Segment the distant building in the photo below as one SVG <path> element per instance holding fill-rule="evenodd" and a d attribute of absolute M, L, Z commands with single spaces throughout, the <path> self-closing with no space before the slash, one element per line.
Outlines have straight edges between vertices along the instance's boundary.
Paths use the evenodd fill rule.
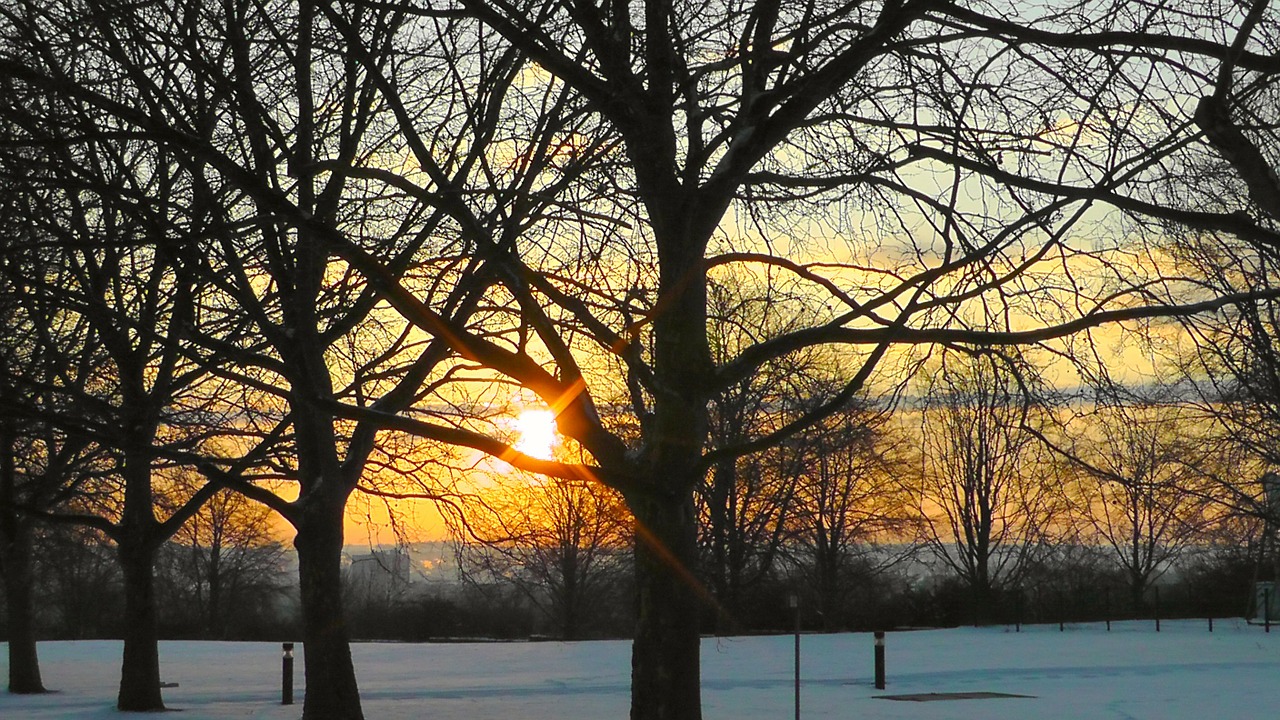
<path fill-rule="evenodd" d="M 346 572 L 346 584 L 350 593 L 364 601 L 393 599 L 404 593 L 411 584 L 411 562 L 408 553 L 398 547 L 386 550 L 373 549 L 369 554 L 352 556 Z"/>

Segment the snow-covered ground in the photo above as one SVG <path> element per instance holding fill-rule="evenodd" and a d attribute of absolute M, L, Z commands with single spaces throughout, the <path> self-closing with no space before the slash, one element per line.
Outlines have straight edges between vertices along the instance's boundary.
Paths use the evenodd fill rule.
<path fill-rule="evenodd" d="M 888 690 L 873 689 L 873 640 L 869 634 L 803 635 L 801 711 L 804 718 L 986 720 L 990 718 L 1172 720 L 1275 718 L 1280 711 L 1280 626 L 1269 636 L 1260 627 L 1219 620 L 1210 634 L 1204 621 L 1166 621 L 1157 635 L 1151 623 L 1115 623 L 1109 634 L 1102 625 L 1028 626 L 1019 634 L 1008 628 L 971 628 L 889 633 L 887 643 Z M 572 643 L 432 644 L 359 643 L 353 648 L 367 718 L 379 720 L 586 720 L 626 718 L 628 705 L 629 643 L 608 641 Z M 183 710 L 182 720 L 300 717 L 301 705 L 280 706 L 281 646 L 269 643 L 164 642 L 161 649 L 164 680 L 180 684 L 163 692 L 168 706 Z M 706 638 L 703 648 L 704 717 L 708 720 L 782 720 L 793 716 L 793 637 Z M 32 697 L 0 695 L 0 718 L 76 720 L 121 717 L 113 708 L 121 644 L 110 641 L 41 643 L 44 682 L 58 693 Z M 886 694 L 992 692 L 1034 697 L 907 702 L 882 699 Z M 299 704 L 304 690 L 299 659 L 296 684 Z"/>

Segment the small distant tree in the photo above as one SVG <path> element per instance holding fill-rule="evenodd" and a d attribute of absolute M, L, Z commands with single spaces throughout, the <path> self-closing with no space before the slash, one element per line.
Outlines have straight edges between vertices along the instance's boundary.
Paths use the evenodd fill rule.
<path fill-rule="evenodd" d="M 607 611 L 621 600 L 618 590 L 625 585 L 631 530 L 630 518 L 616 493 L 586 480 L 537 479 L 521 474 L 502 481 L 483 497 L 483 505 L 468 513 L 461 548 L 463 575 L 476 588 L 496 583 L 513 587 L 532 603 L 563 639 L 577 639 L 587 635 L 609 616 Z"/>
<path fill-rule="evenodd" d="M 1255 582 L 1274 579 L 1276 557 L 1274 544 L 1266 538 L 1269 529 L 1266 522 L 1255 514 L 1234 513 L 1220 516 L 1205 530 L 1195 548 L 1185 554 L 1179 565 L 1179 576 L 1186 584 L 1191 597 L 1208 611 L 1229 615 L 1247 615 L 1255 609 Z"/>
<path fill-rule="evenodd" d="M 905 541 L 909 548 L 912 517 L 909 495 L 897 476 L 907 471 L 900 443 L 889 428 L 889 412 L 857 401 L 784 446 L 796 455 L 795 506 L 789 521 L 792 556 L 813 590 L 825 629 L 839 629 L 854 590 L 855 572 L 866 576 L 888 567 L 901 559 L 904 553 L 877 546 L 879 541 Z"/>
<path fill-rule="evenodd" d="M 1140 404 L 1105 404 L 1073 421 L 1073 449 L 1066 454 L 1074 476 L 1072 499 L 1088 534 L 1108 549 L 1112 561 L 1126 579 L 1133 608 L 1143 608 L 1145 591 L 1187 551 L 1200 540 L 1209 520 L 1210 495 L 1197 470 L 1206 439 L 1188 435 L 1185 409 L 1173 404 L 1148 402 Z"/>
<path fill-rule="evenodd" d="M 759 598 L 752 597 L 773 577 L 787 537 L 788 525 L 795 503 L 799 453 L 777 446 L 742 456 L 727 454 L 715 462 L 695 490 L 701 573 L 719 604 L 718 622 L 736 625 L 746 621 L 747 606 Z M 736 381 L 710 400 L 708 443 L 713 448 L 732 448 L 779 429 L 796 416 L 791 410 L 805 403 L 822 368 L 814 353 L 803 353 L 766 364 L 759 374 Z M 745 348 L 794 328 L 802 316 L 802 306 L 780 289 L 746 276 L 725 274 L 709 285 L 709 317 L 712 359 L 725 363 Z"/>
<path fill-rule="evenodd" d="M 287 550 L 276 534 L 271 510 L 229 490 L 222 490 L 215 494 L 177 532 L 160 553 L 158 574 L 165 598 L 161 601 L 162 611 L 171 614 L 180 607 L 179 615 L 190 618 L 200 636 L 212 639 L 224 639 L 243 635 L 252 622 L 274 616 L 288 585 L 286 573 Z"/>
<path fill-rule="evenodd" d="M 990 611 L 997 590 L 1015 585 L 1043 547 L 1060 500 L 1035 436 L 1026 430 L 1042 411 L 1029 393 L 1027 368 L 1006 357 L 989 353 L 970 355 L 945 355 L 937 371 L 926 381 L 921 416 L 923 438 L 922 471 L 919 493 L 926 543 L 936 557 L 961 580 L 969 592 L 977 620 Z"/>
<path fill-rule="evenodd" d="M 39 562 L 36 567 L 36 595 L 42 627 L 47 627 L 52 637 L 63 639 L 118 637 L 123 601 L 121 575 L 112 542 L 101 530 L 77 524 L 47 525 L 38 535 L 35 544 Z"/>

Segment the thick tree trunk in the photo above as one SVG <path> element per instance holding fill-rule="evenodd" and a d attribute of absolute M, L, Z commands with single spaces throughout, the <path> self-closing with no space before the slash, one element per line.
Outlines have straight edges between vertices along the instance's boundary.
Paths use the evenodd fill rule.
<path fill-rule="evenodd" d="M 632 720 L 700 720 L 700 643 L 698 619 L 702 611 L 698 583 L 694 576 L 696 556 L 696 518 L 692 495 L 675 498 L 650 497 L 631 501 L 637 522 L 636 561 L 638 612 L 632 659 Z"/>
<path fill-rule="evenodd" d="M 28 525 L 20 520 L 14 522 L 12 536 L 4 538 L 3 557 L 0 561 L 0 567 L 3 571 L 7 617 L 9 668 L 9 692 L 19 694 L 44 693 L 38 658 L 32 597 L 32 547 Z"/>
<path fill-rule="evenodd" d="M 971 614 L 974 627 L 989 625 L 994 621 L 993 605 L 994 591 L 986 580 L 979 580 L 970 589 Z"/>
<path fill-rule="evenodd" d="M 818 590 L 818 609 L 824 632 L 832 632 L 837 630 L 840 619 L 838 615 L 840 595 L 839 576 L 839 554 L 831 549 L 831 543 L 824 543 L 825 547 L 818 551 L 815 555 Z"/>
<path fill-rule="evenodd" d="M 299 524 L 295 544 L 298 554 L 302 615 L 306 690 L 303 711 L 303 720 L 359 720 L 363 718 L 342 604 L 341 559 L 343 540 L 343 501 L 315 496 Z"/>
<path fill-rule="evenodd" d="M 125 601 L 123 624 L 124 647 L 121 678 L 117 706 L 120 711 L 157 711 L 165 709 L 161 695 L 158 644 L 158 633 L 154 589 L 153 567 L 154 553 L 149 544 L 122 539 L 119 545 L 118 554 L 123 576 Z"/>
<path fill-rule="evenodd" d="M 562 588 L 561 637 L 566 640 L 577 640 L 580 632 L 580 586 L 578 581 L 580 570 L 576 557 L 570 549 L 562 554 Z"/>
<path fill-rule="evenodd" d="M 15 463 L 15 435 L 9 424 L 0 425 L 0 531 L 0 577 L 3 581 L 6 602 L 9 657 L 9 693 L 28 694 L 44 692 L 38 661 L 32 600 L 33 560 L 32 532 L 30 521 L 19 514 L 17 508 L 17 473 Z"/>
<path fill-rule="evenodd" d="M 701 600 L 705 592 L 697 576 L 697 520 L 694 490 L 703 479 L 698 470 L 708 434 L 708 389 L 715 374 L 707 336 L 707 283 L 703 260 L 706 244 L 724 209 L 692 208 L 672 165 L 664 168 L 658 163 L 647 181 L 640 177 L 640 185 L 650 184 L 647 192 L 661 268 L 659 290 L 666 306 L 654 317 L 654 385 L 653 416 L 646 431 L 648 448 L 644 463 L 652 481 L 650 489 L 626 498 L 636 520 L 637 621 L 632 656 L 632 720 L 701 720 L 699 619 L 704 609 Z M 670 158 L 672 137 L 657 137 L 651 148 L 642 151 L 656 158 Z"/>
<path fill-rule="evenodd" d="M 1145 598 L 1145 592 L 1147 584 L 1145 578 L 1137 574 L 1131 574 L 1129 586 L 1130 600 L 1135 617 L 1141 617 L 1144 615 L 1146 603 Z"/>

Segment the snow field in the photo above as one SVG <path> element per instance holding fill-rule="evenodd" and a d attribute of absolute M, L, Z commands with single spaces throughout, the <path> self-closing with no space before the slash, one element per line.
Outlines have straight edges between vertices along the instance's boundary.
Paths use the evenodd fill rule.
<path fill-rule="evenodd" d="M 1114 623 L 1110 634 L 1102 624 L 1025 626 L 1020 634 L 1010 627 L 966 628 L 888 633 L 886 644 L 888 689 L 873 689 L 873 639 L 869 633 L 801 636 L 801 711 L 804 718 L 971 720 L 1008 717 L 1041 720 L 1270 720 L 1280 714 L 1280 626 L 1271 634 L 1239 621 L 1218 620 L 1210 634 L 1204 621 L 1165 621 L 1159 634 L 1149 622 Z M 578 642 L 417 644 L 355 643 L 352 648 L 368 720 L 603 720 L 628 716 L 630 649 L 628 641 Z M 161 644 L 163 678 L 180 686 L 163 691 L 168 707 L 183 710 L 180 720 L 297 719 L 305 687 L 300 651 L 295 674 L 296 706 L 282 706 L 280 644 L 169 641 Z M 703 707 L 706 720 L 785 720 L 794 716 L 793 636 L 705 639 L 703 643 Z M 119 641 L 43 642 L 40 647 L 44 683 L 60 692 L 42 696 L 0 695 L 0 718 L 7 720 L 94 720 L 126 717 L 113 710 L 121 649 Z M 1035 697 L 909 702 L 885 700 L 884 694 L 995 692 Z"/>

